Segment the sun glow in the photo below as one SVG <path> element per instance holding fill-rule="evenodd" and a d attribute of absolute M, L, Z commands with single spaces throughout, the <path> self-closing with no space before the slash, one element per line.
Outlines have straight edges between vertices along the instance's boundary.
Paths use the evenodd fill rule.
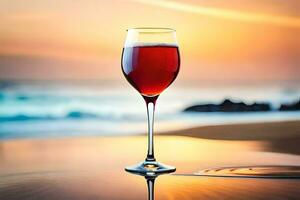
<path fill-rule="evenodd" d="M 154 1 L 148 0 L 134 0 L 134 1 L 145 4 L 166 8 L 181 11 L 199 14 L 214 17 L 232 20 L 257 23 L 266 23 L 276 25 L 294 27 L 300 27 L 300 18 L 298 17 L 283 16 L 267 14 L 257 13 L 250 13 L 227 9 L 203 6 L 193 5 L 185 3 L 181 3 L 172 1 L 158 0 Z"/>
<path fill-rule="evenodd" d="M 181 57 L 181 70 L 179 80 L 231 80 L 235 79 L 264 80 L 268 79 L 281 80 L 297 80 L 300 46 L 298 37 L 300 33 L 300 18 L 296 10 L 297 4 L 292 0 L 276 5 L 267 1 L 247 1 L 248 5 L 241 5 L 245 1 L 238 0 L 232 1 L 220 0 L 213 3 L 188 0 L 183 1 L 171 0 L 120 0 L 84 2 L 80 1 L 72 2 L 63 0 L 58 3 L 49 0 L 41 1 L 30 0 L 25 4 L 20 4 L 18 0 L 0 1 L 0 78 L 53 79 L 59 78 L 78 79 L 101 79 L 124 80 L 119 71 L 121 54 L 126 34 L 126 29 L 134 27 L 170 27 L 176 29 Z"/>

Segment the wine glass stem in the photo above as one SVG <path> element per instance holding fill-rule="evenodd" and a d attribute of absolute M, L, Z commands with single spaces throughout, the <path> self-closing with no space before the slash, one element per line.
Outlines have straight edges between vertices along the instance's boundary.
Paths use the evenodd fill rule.
<path fill-rule="evenodd" d="M 146 101 L 147 107 L 148 125 L 148 149 L 146 161 L 155 161 L 154 152 L 154 146 L 153 135 L 154 119 L 155 105 L 155 101 Z"/>

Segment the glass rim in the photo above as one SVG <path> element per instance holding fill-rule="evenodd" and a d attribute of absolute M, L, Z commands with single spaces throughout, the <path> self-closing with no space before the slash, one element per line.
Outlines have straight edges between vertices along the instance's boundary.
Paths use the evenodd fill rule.
<path fill-rule="evenodd" d="M 176 32 L 176 30 L 172 28 L 158 27 L 136 27 L 134 28 L 130 28 L 126 30 L 127 32 L 133 30 L 140 31 L 138 32 L 153 33 L 163 33 Z"/>

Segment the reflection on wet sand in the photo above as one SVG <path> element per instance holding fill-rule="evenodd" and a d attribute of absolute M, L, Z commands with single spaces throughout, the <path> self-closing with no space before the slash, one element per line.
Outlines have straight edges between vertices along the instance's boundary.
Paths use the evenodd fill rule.
<path fill-rule="evenodd" d="M 99 174 L 95 171 L 87 172 L 70 172 L 66 173 L 54 172 L 41 173 L 37 174 L 18 175 L 2 178 L 1 176 L 0 193 L 0 199 L 17 200 L 30 200 L 34 199 L 45 200 L 63 200 L 70 199 L 74 200 L 87 199 L 95 200 L 110 199 L 138 200 L 143 199 L 156 200 L 161 200 L 165 199 L 169 200 L 182 199 L 192 200 L 195 199 L 222 199 L 226 200 L 239 199 L 298 199 L 299 195 L 300 181 L 293 179 L 277 179 L 273 180 L 269 179 L 215 178 L 192 176 L 185 176 L 163 175 L 158 177 L 154 180 L 148 180 L 143 177 L 119 173 L 114 174 L 110 173 L 106 174 L 105 173 Z"/>
<path fill-rule="evenodd" d="M 227 178 L 225 177 L 238 178 L 262 178 L 283 179 L 300 179 L 300 166 L 287 166 L 281 165 L 283 166 L 246 166 L 238 167 L 240 166 L 226 167 L 207 169 L 195 173 L 195 175 L 202 176 L 218 177 L 222 177 Z"/>
<path fill-rule="evenodd" d="M 299 196 L 300 180 L 289 180 L 285 179 L 283 180 L 275 179 L 277 180 L 263 179 L 219 178 L 214 178 L 191 176 L 186 177 L 178 176 L 171 176 L 169 177 L 160 177 L 156 184 L 156 192 L 158 199 L 167 199 L 171 200 L 178 199 L 226 199 L 265 199 L 298 199 Z"/>
<path fill-rule="evenodd" d="M 300 185 L 300 166 L 262 166 L 260 167 L 233 167 L 210 169 L 193 174 L 174 174 L 167 176 L 167 180 L 163 178 L 161 183 L 158 188 L 159 192 L 158 197 L 160 199 L 167 199 L 171 200 L 176 199 L 244 199 L 269 199 L 265 195 L 274 196 L 280 199 L 296 199 L 299 194 L 298 190 Z M 155 181 L 161 175 L 146 176 L 148 175 L 133 174 L 137 176 L 144 177 L 147 183 L 148 196 L 148 200 L 154 200 L 155 196 L 154 187 Z M 256 189 L 256 187 L 261 187 L 265 189 Z M 251 194 L 254 190 L 256 194 Z M 253 179 L 246 180 L 251 177 Z M 270 181 L 271 178 L 274 181 Z"/>
<path fill-rule="evenodd" d="M 146 146 L 144 135 L 134 137 L 109 137 L 50 140 L 28 140 L 2 141 L 0 152 L 0 200 L 30 200 L 34 199 L 45 200 L 87 199 L 92 200 L 119 199 L 130 200 L 151 198 L 155 196 L 155 200 L 166 199 L 170 200 L 179 199 L 259 199 L 297 199 L 300 194 L 300 179 L 255 179 L 188 176 L 207 168 L 233 166 L 282 165 L 300 165 L 300 156 L 281 153 L 264 152 L 264 142 L 232 141 L 218 141 L 176 136 L 156 136 L 157 158 L 163 162 L 169 163 L 177 167 L 177 172 L 173 175 L 161 175 L 152 182 L 148 181 L 149 191 L 144 177 L 136 176 L 124 172 L 124 167 L 143 159 Z M 185 174 L 183 176 L 177 174 Z"/>

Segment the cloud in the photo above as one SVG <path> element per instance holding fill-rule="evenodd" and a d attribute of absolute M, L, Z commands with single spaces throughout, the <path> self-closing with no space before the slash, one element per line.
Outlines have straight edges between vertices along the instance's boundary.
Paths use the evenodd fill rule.
<path fill-rule="evenodd" d="M 159 7 L 164 8 L 180 11 L 192 13 L 218 18 L 233 20 L 245 22 L 260 23 L 275 25 L 281 26 L 290 27 L 300 28 L 300 18 L 296 17 L 277 15 L 258 13 L 253 13 L 240 11 L 229 9 L 220 8 L 204 6 L 194 5 L 172 1 L 166 0 L 132 0 L 135 2 Z"/>

